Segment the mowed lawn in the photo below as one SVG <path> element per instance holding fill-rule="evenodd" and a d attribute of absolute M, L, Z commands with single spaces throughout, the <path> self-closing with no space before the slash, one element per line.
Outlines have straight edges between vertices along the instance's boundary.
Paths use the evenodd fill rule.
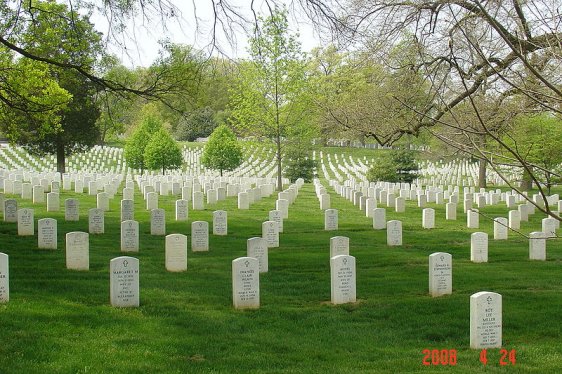
<path fill-rule="evenodd" d="M 339 209 L 339 231 L 324 231 L 323 215 L 311 184 L 306 184 L 290 209 L 278 247 L 269 251 L 269 272 L 260 276 L 261 309 L 241 312 L 232 308 L 231 260 L 246 255 L 246 239 L 261 235 L 261 224 L 275 206 L 276 194 L 253 204 L 248 211 L 239 211 L 235 197 L 198 211 L 189 211 L 189 222 L 174 222 L 174 196 L 160 197 L 160 207 L 166 209 L 167 233 L 190 234 L 190 222 L 206 219 L 212 228 L 212 210 L 228 210 L 228 237 L 210 236 L 210 251 L 193 253 L 188 247 L 188 272 L 168 273 L 164 265 L 164 237 L 151 236 L 148 212 L 137 189 L 135 199 L 135 219 L 140 222 L 140 253 L 132 255 L 140 260 L 140 308 L 120 309 L 109 306 L 109 261 L 120 255 L 119 194 L 111 201 L 111 211 L 106 213 L 104 235 L 90 235 L 90 271 L 66 270 L 64 236 L 70 231 L 87 231 L 87 209 L 95 207 L 95 197 L 62 192 L 60 213 L 46 213 L 45 206 L 18 199 L 19 207 L 34 207 L 36 220 L 48 216 L 58 219 L 58 251 L 37 250 L 37 237 L 17 237 L 17 224 L 0 222 L 0 251 L 10 256 L 10 302 L 0 306 L 0 373 L 115 373 L 276 372 L 311 373 L 512 372 L 561 373 L 562 369 L 562 245 L 560 240 L 548 240 L 546 263 L 528 260 L 528 239 L 510 231 L 508 241 L 493 241 L 493 217 L 507 216 L 505 205 L 483 208 L 479 230 L 469 230 L 460 203 L 457 221 L 445 221 L 445 206 L 427 205 L 436 209 L 436 229 L 421 229 L 421 209 L 408 200 L 406 214 L 387 209 L 387 219 L 403 220 L 403 247 L 387 247 L 385 230 L 372 230 L 372 223 L 352 203 L 336 195 L 324 181 L 331 194 L 333 208 Z M 516 364 L 500 365 L 500 349 L 487 350 L 488 365 L 480 363 L 480 350 L 469 350 L 469 297 L 479 291 L 499 292 L 503 297 L 503 347 L 516 353 Z M 329 238 L 338 234 L 350 237 L 350 254 L 357 258 L 357 303 L 336 306 L 330 305 Z M 428 254 L 441 251 L 453 254 L 453 295 L 433 299 L 428 294 Z M 470 263 L 470 233 L 481 230 L 489 234 L 489 263 Z M 456 365 L 422 365 L 424 349 L 456 350 Z M 64 198 L 79 197 L 81 220 L 77 222 L 64 222 Z M 521 226 L 522 234 L 540 230 L 540 215 L 536 214 Z"/>

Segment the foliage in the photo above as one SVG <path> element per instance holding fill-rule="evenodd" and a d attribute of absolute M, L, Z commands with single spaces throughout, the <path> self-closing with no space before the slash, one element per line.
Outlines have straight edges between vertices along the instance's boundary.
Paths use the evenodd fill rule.
<path fill-rule="evenodd" d="M 161 128 L 152 134 L 148 142 L 144 151 L 144 161 L 146 168 L 151 170 L 160 169 L 163 175 L 166 170 L 177 169 L 181 167 L 183 163 L 183 159 L 181 150 L 179 146 L 166 129 Z"/>
<path fill-rule="evenodd" d="M 390 182 L 410 183 L 418 177 L 417 172 L 419 169 L 414 157 L 414 152 L 407 150 L 392 150 L 375 160 L 374 164 L 370 168 L 367 173 L 367 179 L 371 182 L 381 181 Z"/>
<path fill-rule="evenodd" d="M 317 166 L 316 162 L 310 158 L 306 157 L 298 156 L 296 157 L 291 157 L 286 164 L 284 172 L 285 177 L 289 179 L 293 184 L 297 179 L 301 178 L 307 183 L 311 182 L 315 177 L 315 170 Z"/>
<path fill-rule="evenodd" d="M 145 158 L 145 148 L 147 147 L 149 139 L 162 128 L 162 121 L 158 116 L 149 109 L 144 111 L 142 120 L 125 144 L 124 154 L 128 167 L 141 170 L 141 172 L 148 167 Z"/>
<path fill-rule="evenodd" d="M 196 109 L 190 113 L 182 117 L 176 128 L 175 136 L 177 140 L 194 142 L 198 138 L 204 138 L 209 136 L 217 126 L 215 119 L 215 112 L 209 107 L 203 107 L 205 108 Z"/>
<path fill-rule="evenodd" d="M 243 160 L 243 152 L 241 147 L 237 140 L 236 135 L 225 125 L 221 125 L 214 130 L 204 148 L 201 163 L 208 168 L 221 171 L 220 172 L 221 177 L 224 171 L 230 171 L 235 169 L 240 166 Z"/>
<path fill-rule="evenodd" d="M 240 77 L 235 88 L 231 93 L 233 123 L 239 133 L 261 136 L 271 139 L 275 143 L 276 149 L 277 177 L 277 188 L 281 191 L 282 163 L 284 148 L 291 128 L 297 126 L 310 126 L 307 120 L 309 114 L 308 95 L 306 87 L 307 77 L 305 60 L 295 35 L 290 34 L 288 24 L 286 11 L 276 8 L 268 19 L 259 18 L 259 24 L 255 31 L 254 37 L 250 38 L 250 52 L 252 60 L 240 64 Z"/>

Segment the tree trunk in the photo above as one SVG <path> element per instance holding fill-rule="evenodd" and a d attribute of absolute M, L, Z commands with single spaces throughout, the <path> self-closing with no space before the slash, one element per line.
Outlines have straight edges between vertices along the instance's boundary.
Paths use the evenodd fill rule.
<path fill-rule="evenodd" d="M 65 155 L 64 144 L 59 140 L 57 143 L 56 155 L 57 157 L 57 171 L 62 174 L 66 172 L 65 167 Z"/>
<path fill-rule="evenodd" d="M 277 190 L 281 192 L 283 187 L 282 182 L 282 165 L 281 160 L 282 162 L 281 151 L 281 140 L 279 135 L 276 140 L 277 146 L 276 159 L 277 157 L 277 174 L 278 172 L 277 181 Z"/>
<path fill-rule="evenodd" d="M 224 176 L 223 175 L 223 171 L 224 170 L 220 169 L 220 177 Z"/>
<path fill-rule="evenodd" d="M 486 188 L 486 184 L 487 164 L 487 160 L 483 158 L 479 159 L 479 173 L 478 182 L 479 188 Z"/>
<path fill-rule="evenodd" d="M 529 191 L 532 187 L 532 179 L 530 173 L 525 170 L 523 171 L 523 175 L 521 183 L 521 190 L 524 191 Z"/>

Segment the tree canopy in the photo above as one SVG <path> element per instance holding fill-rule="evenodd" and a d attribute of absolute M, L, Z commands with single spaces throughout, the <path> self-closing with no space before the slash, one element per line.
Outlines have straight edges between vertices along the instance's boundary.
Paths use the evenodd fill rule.
<path fill-rule="evenodd" d="M 216 170 L 219 170 L 221 176 L 223 175 L 223 171 L 230 171 L 235 169 L 243 163 L 243 151 L 233 131 L 225 125 L 221 125 L 214 130 L 204 148 L 201 162 L 205 167 Z"/>

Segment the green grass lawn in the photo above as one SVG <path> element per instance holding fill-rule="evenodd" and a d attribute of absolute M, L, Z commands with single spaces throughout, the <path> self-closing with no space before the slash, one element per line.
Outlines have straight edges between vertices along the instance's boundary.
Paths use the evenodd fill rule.
<path fill-rule="evenodd" d="M 371 221 L 349 202 L 331 192 L 332 207 L 339 210 L 339 231 L 326 232 L 312 184 L 305 185 L 291 209 L 280 238 L 280 247 L 269 251 L 269 272 L 261 275 L 261 309 L 243 312 L 232 308 L 231 260 L 246 255 L 246 239 L 261 235 L 261 225 L 275 205 L 275 196 L 260 200 L 247 211 L 238 211 L 234 197 L 201 211 L 189 211 L 189 222 L 174 222 L 174 197 L 160 197 L 160 207 L 166 209 L 167 233 L 189 234 L 192 220 L 212 221 L 212 210 L 223 209 L 229 212 L 228 237 L 210 235 L 210 252 L 188 252 L 188 272 L 166 273 L 164 263 L 164 237 L 150 236 L 149 215 L 137 190 L 135 198 L 135 219 L 140 222 L 140 253 L 132 255 L 140 260 L 140 308 L 116 309 L 109 304 L 109 261 L 120 255 L 119 207 L 120 195 L 115 195 L 105 219 L 105 235 L 90 235 L 90 271 L 72 271 L 65 269 L 64 236 L 69 231 L 87 231 L 87 209 L 95 206 L 95 197 L 65 192 L 61 194 L 61 213 L 46 213 L 45 207 L 19 200 L 19 207 L 34 207 L 36 220 L 48 216 L 58 219 L 58 251 L 37 250 L 37 237 L 18 237 L 16 224 L 0 222 L 0 251 L 10 255 L 10 302 L 0 306 L 0 373 L 138 373 L 249 372 L 339 373 L 516 372 L 556 373 L 562 371 L 562 246 L 558 239 L 547 242 L 547 262 L 528 261 L 528 239 L 510 232 L 508 241 L 493 241 L 493 223 L 481 216 L 479 230 L 468 230 L 460 203 L 457 221 L 445 221 L 444 206 L 428 205 L 436 209 L 436 229 L 421 229 L 421 210 L 410 200 L 405 214 L 387 210 L 387 219 L 403 220 L 403 247 L 386 247 L 386 231 L 373 231 Z M 503 347 L 516 352 L 516 365 L 500 366 L 500 350 L 488 350 L 488 365 L 479 362 L 480 351 L 469 349 L 469 295 L 483 290 L 497 292 L 503 296 Z M 350 254 L 357 258 L 357 303 L 337 306 L 330 305 L 329 238 L 338 235 L 350 236 Z M 436 298 L 428 296 L 428 254 L 441 251 L 453 254 L 453 295 Z M 489 234 L 489 263 L 470 263 L 470 232 L 483 231 Z M 423 349 L 457 350 L 456 366 L 422 366 Z M 81 218 L 79 222 L 64 222 L 64 198 L 79 197 Z M 540 214 L 536 214 L 520 228 L 525 233 L 540 230 Z M 508 216 L 503 205 L 482 209 L 489 217 Z"/>

